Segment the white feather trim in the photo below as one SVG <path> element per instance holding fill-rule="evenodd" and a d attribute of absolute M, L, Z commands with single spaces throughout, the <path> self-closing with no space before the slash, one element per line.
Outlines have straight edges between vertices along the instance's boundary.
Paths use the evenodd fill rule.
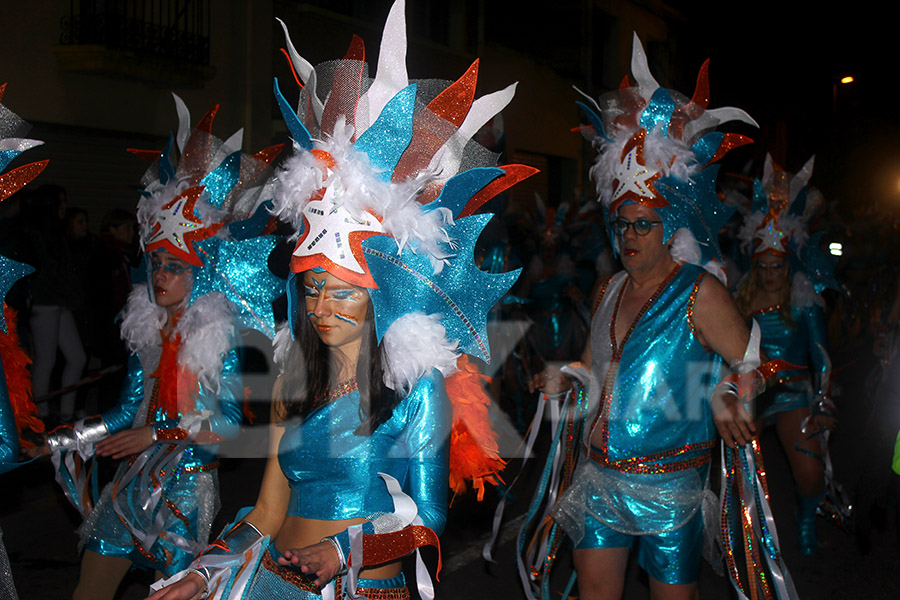
<path fill-rule="evenodd" d="M 817 305 L 824 309 L 825 305 L 824 299 L 815 291 L 814 287 L 805 274 L 797 272 L 793 275 L 791 289 L 791 302 L 794 306 L 803 307 L 807 307 Z"/>
<path fill-rule="evenodd" d="M 285 366 L 290 347 L 294 343 L 288 322 L 284 322 L 278 326 L 276 334 L 273 343 L 273 359 L 279 370 L 283 374 L 285 370 Z"/>
<path fill-rule="evenodd" d="M 701 251 L 698 243 L 688 228 L 679 228 L 672 237 L 669 247 L 669 252 L 672 259 L 677 262 L 695 264 L 699 265 L 702 257 Z"/>
<path fill-rule="evenodd" d="M 321 188 L 334 188 L 334 201 L 355 216 L 361 217 L 367 211 L 381 217 L 384 230 L 396 240 L 398 252 L 408 245 L 416 252 L 425 252 L 431 259 L 437 273 L 441 270 L 443 260 L 450 257 L 440 244 L 452 243 L 445 227 L 453 222 L 451 212 L 444 208 L 425 211 L 416 199 L 428 183 L 436 180 L 436 173 L 427 170 L 400 183 L 384 181 L 370 164 L 367 155 L 356 150 L 351 142 L 353 129 L 340 117 L 335 125 L 334 134 L 324 141 L 316 141 L 317 148 L 329 152 L 335 161 L 334 170 L 329 170 L 309 152 L 295 144 L 293 156 L 286 161 L 277 176 L 278 181 L 272 213 L 291 224 L 297 232 L 293 239 L 298 236 L 304 222 L 303 209 Z"/>
<path fill-rule="evenodd" d="M 715 276 L 727 289 L 728 287 L 728 283 L 727 272 L 724 264 L 716 259 L 712 259 L 702 266 L 708 272 Z"/>
<path fill-rule="evenodd" d="M 187 368 L 196 375 L 201 384 L 215 393 L 219 391 L 223 366 L 223 357 L 232 345 L 236 332 L 231 304 L 224 295 L 218 292 L 212 292 L 195 299 L 191 306 L 187 308 L 179 320 L 175 330 L 181 336 L 182 342 L 178 357 L 179 364 Z"/>
<path fill-rule="evenodd" d="M 644 163 L 649 169 L 658 171 L 665 175 L 671 175 L 679 179 L 687 180 L 699 171 L 699 165 L 691 148 L 679 140 L 664 136 L 658 128 L 646 133 L 644 144 Z M 612 142 L 599 138 L 598 153 L 590 173 L 595 183 L 599 197 L 604 206 L 608 207 L 614 199 L 612 196 L 613 188 L 611 184 L 616 177 L 622 161 L 622 152 L 637 130 L 619 130 L 611 133 Z"/>
<path fill-rule="evenodd" d="M 160 332 L 167 319 L 165 308 L 160 307 L 150 300 L 147 284 L 134 285 L 130 294 L 125 308 L 122 313 L 121 336 L 129 351 L 133 353 L 141 351 L 149 346 L 157 346 L 161 343 Z"/>
<path fill-rule="evenodd" d="M 402 395 L 407 395 L 419 379 L 430 370 L 437 368 L 446 378 L 457 371 L 458 342 L 447 340 L 446 330 L 440 321 L 439 314 L 427 315 L 420 311 L 405 314 L 397 319 L 389 328 L 382 340 L 382 352 L 384 367 L 384 384 Z"/>

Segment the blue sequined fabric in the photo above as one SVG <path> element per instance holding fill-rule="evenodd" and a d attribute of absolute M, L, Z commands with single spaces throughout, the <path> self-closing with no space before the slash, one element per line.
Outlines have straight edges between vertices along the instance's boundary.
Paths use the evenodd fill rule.
<path fill-rule="evenodd" d="M 424 524 L 440 534 L 445 521 L 448 486 L 449 435 L 451 428 L 451 409 L 440 373 L 432 371 L 431 375 L 423 377 L 406 397 L 394 409 L 392 417 L 368 436 L 354 433 L 361 423 L 358 390 L 342 396 L 307 416 L 303 423 L 288 423 L 278 451 L 281 467 L 291 486 L 288 515 L 323 520 L 339 520 L 393 512 L 393 502 L 379 473 L 393 475 L 415 502 Z"/>
<path fill-rule="evenodd" d="M 827 337 L 824 314 L 821 308 L 815 305 L 807 307 L 790 306 L 791 323 L 787 322 L 778 306 L 759 311 L 750 316 L 759 324 L 761 333 L 761 348 L 771 360 L 783 359 L 792 364 L 810 368 L 803 370 L 790 370 L 779 372 L 777 382 L 771 383 L 769 389 L 757 401 L 757 412 L 763 418 L 769 418 L 779 413 L 809 406 L 814 394 L 812 383 L 827 371 Z"/>

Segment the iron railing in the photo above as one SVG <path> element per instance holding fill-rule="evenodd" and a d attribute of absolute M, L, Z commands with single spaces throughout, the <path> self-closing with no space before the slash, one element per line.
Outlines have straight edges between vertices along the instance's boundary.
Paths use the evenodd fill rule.
<path fill-rule="evenodd" d="M 209 65 L 210 55 L 210 0 L 70 0 L 70 14 L 62 19 L 60 43 L 64 45 L 104 45 L 108 48 L 129 51 L 142 55 L 163 58 L 196 65 Z"/>

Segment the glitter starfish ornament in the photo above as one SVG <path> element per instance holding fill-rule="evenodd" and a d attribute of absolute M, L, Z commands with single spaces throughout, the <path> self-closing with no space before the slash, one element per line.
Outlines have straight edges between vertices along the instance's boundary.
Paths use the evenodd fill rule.
<path fill-rule="evenodd" d="M 253 155 L 240 152 L 242 136 L 240 131 L 223 142 L 210 133 L 217 106 L 209 111 L 194 128 L 190 128 L 190 114 L 182 100 L 174 95 L 180 126 L 163 151 L 130 150 L 135 154 L 156 161 L 143 178 L 144 189 L 137 210 L 145 256 L 162 249 L 192 265 L 193 281 L 190 304 L 203 295 L 215 292 L 223 294 L 231 303 L 236 316 L 243 327 L 256 329 L 273 338 L 275 330 L 271 302 L 283 292 L 283 282 L 268 270 L 266 259 L 279 240 L 274 236 L 262 235 L 268 223 L 273 189 L 271 165 L 284 146 L 273 146 Z M 175 161 L 175 146 L 182 159 Z"/>
<path fill-rule="evenodd" d="M 646 55 L 638 38 L 634 35 L 631 67 L 635 85 L 625 78 L 618 90 L 602 97 L 599 105 L 591 99 L 578 103 L 588 118 L 590 127 L 584 129 L 599 151 L 591 172 L 609 222 L 615 219 L 618 207 L 627 202 L 639 203 L 654 209 L 662 221 L 665 244 L 672 243 L 673 258 L 685 262 L 696 262 L 724 279 L 724 259 L 718 244 L 718 231 L 733 213 L 733 208 L 724 206 L 717 197 L 715 187 L 718 165 L 713 164 L 733 148 L 749 143 L 750 139 L 738 134 L 714 132 L 714 128 L 721 123 L 737 120 L 755 126 L 755 121 L 742 110 L 731 107 L 709 109 L 708 61 L 701 67 L 693 97 L 689 99 L 674 90 L 662 88 L 650 73 Z M 618 241 L 610 228 L 610 237 L 617 252 Z"/>
<path fill-rule="evenodd" d="M 323 269 L 352 284 L 370 289 L 378 340 L 399 335 L 407 340 L 396 347 L 415 347 L 416 327 L 393 328 L 394 323 L 417 312 L 439 317 L 449 343 L 489 363 L 485 314 L 513 284 L 519 272 L 487 274 L 474 267 L 473 247 L 488 217 L 471 215 L 489 199 L 537 171 L 524 165 L 494 166 L 497 158 L 470 140 L 474 134 L 512 99 L 515 86 L 475 99 L 478 60 L 457 81 L 450 84 L 432 80 L 409 81 L 406 69 L 406 27 L 403 0 L 393 4 L 383 33 L 376 76 L 368 78 L 363 42 L 355 37 L 344 59 L 315 68 L 297 53 L 286 30 L 287 53 L 302 83 L 297 110 L 289 106 L 275 81 L 276 98 L 294 142 L 294 152 L 279 172 L 274 214 L 294 225 L 297 241 L 291 263 L 292 280 L 288 282 L 290 331 L 300 313 L 295 276 L 304 270 Z M 411 356 L 393 356 L 393 363 L 409 363 Z M 330 87 L 321 90 L 320 82 L 329 82 Z"/>
<path fill-rule="evenodd" d="M 826 288 L 838 289 L 839 285 L 833 276 L 834 259 L 818 247 L 824 231 L 810 235 L 808 228 L 813 212 L 808 209 L 813 204 L 822 204 L 820 192 L 809 185 L 814 166 L 814 156 L 807 161 L 801 170 L 794 175 L 780 168 L 767 154 L 762 178 L 754 181 L 754 192 L 751 211 L 745 218 L 738 234 L 743 251 L 753 257 L 766 253 L 771 253 L 788 258 L 794 278 L 799 276 L 808 280 L 816 294 L 821 294 Z M 812 197 L 817 197 L 815 202 L 809 202 Z"/>

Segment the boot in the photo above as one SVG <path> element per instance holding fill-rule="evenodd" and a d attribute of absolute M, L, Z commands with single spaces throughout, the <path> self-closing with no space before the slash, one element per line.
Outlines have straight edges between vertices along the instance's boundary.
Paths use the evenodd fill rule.
<path fill-rule="evenodd" d="M 818 542 L 816 532 L 816 510 L 824 495 L 813 497 L 806 497 L 796 494 L 797 506 L 795 510 L 795 519 L 798 529 L 798 544 L 801 554 L 805 556 L 814 556 L 818 547 Z"/>

